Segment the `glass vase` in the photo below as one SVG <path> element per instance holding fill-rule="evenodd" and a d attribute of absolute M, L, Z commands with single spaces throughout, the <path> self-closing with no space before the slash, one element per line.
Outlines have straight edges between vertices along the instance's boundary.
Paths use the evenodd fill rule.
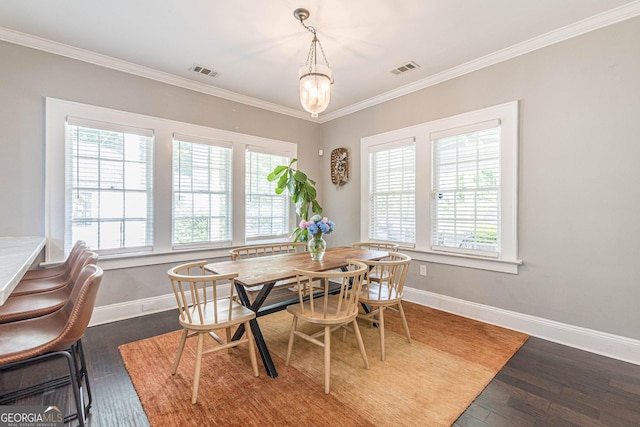
<path fill-rule="evenodd" d="M 323 237 L 322 233 L 317 233 L 311 237 L 311 238 L 308 242 L 308 252 L 310 253 L 312 260 L 317 261 L 322 260 L 325 252 L 326 247 L 326 243 Z"/>

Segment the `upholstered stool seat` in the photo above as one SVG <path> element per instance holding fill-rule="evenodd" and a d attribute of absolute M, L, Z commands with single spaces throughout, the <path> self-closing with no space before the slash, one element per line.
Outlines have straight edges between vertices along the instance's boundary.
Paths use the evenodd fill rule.
<path fill-rule="evenodd" d="M 69 290 L 65 287 L 51 291 L 38 293 L 30 295 L 25 295 L 9 298 L 0 308 L 0 323 L 4 323 L 37 317 L 52 313 L 63 307 L 69 296 Z"/>
<path fill-rule="evenodd" d="M 77 258 L 87 247 L 86 243 L 78 239 L 72 248 L 67 258 L 64 262 L 53 267 L 39 268 L 27 271 L 21 280 L 39 280 L 49 278 L 53 278 L 69 274 L 70 271 Z"/>
<path fill-rule="evenodd" d="M 9 298 L 43 292 L 53 291 L 53 290 L 66 287 L 76 279 L 78 275 L 85 265 L 97 263 L 97 255 L 84 247 L 75 259 L 69 270 L 68 274 L 58 275 L 50 277 L 46 277 L 39 279 L 22 279 L 11 293 Z"/>

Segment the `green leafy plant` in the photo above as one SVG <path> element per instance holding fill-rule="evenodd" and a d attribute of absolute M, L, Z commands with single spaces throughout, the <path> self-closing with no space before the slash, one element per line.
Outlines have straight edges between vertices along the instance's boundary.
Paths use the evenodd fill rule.
<path fill-rule="evenodd" d="M 279 165 L 266 177 L 269 182 L 276 182 L 275 194 L 281 194 L 286 191 L 289 195 L 296 208 L 296 212 L 302 221 L 309 221 L 309 210 L 314 214 L 321 214 L 323 209 L 317 201 L 316 196 L 315 181 L 309 178 L 306 174 L 299 170 L 293 169 L 293 165 L 299 160 L 294 158 L 288 165 Z M 297 226 L 293 231 L 292 236 L 294 241 L 308 241 L 308 231 Z"/>

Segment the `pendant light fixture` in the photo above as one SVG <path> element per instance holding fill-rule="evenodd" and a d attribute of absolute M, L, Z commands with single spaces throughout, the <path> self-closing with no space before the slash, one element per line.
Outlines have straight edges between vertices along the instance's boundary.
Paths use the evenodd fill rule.
<path fill-rule="evenodd" d="M 333 84 L 333 74 L 330 68 L 321 44 L 317 36 L 315 27 L 307 26 L 304 22 L 310 15 L 309 11 L 303 8 L 299 8 L 294 11 L 294 17 L 300 22 L 302 26 L 313 34 L 313 37 L 305 65 L 299 69 L 299 80 L 300 100 L 304 109 L 310 113 L 312 117 L 316 117 L 327 108 L 330 102 L 331 88 L 331 84 Z M 317 47 L 319 47 L 323 58 L 326 65 L 317 64 Z"/>

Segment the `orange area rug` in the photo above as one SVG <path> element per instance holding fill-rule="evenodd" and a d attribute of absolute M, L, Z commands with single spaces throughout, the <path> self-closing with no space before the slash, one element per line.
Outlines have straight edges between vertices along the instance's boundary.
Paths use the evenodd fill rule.
<path fill-rule="evenodd" d="M 405 301 L 404 305 L 412 337 L 412 344 L 406 341 L 398 315 L 391 312 L 385 316 L 386 329 L 386 361 L 380 361 L 378 330 L 362 322 L 360 326 L 371 369 L 365 370 L 354 336 L 349 332 L 343 342 L 341 330 L 332 335 L 331 368 L 331 394 L 323 394 L 323 349 L 298 338 L 294 344 L 290 367 L 285 367 L 284 361 L 292 317 L 285 311 L 262 317 L 258 320 L 277 369 L 279 377 L 271 379 L 260 364 L 260 377 L 253 376 L 246 347 L 204 356 L 198 402 L 194 406 L 190 402 L 196 339 L 189 340 L 176 376 L 170 374 L 178 343 L 180 331 L 122 345 L 119 349 L 142 405 L 152 426 L 367 426 L 450 426 L 486 386 L 502 367 L 527 339 L 527 335 L 414 304 Z"/>

